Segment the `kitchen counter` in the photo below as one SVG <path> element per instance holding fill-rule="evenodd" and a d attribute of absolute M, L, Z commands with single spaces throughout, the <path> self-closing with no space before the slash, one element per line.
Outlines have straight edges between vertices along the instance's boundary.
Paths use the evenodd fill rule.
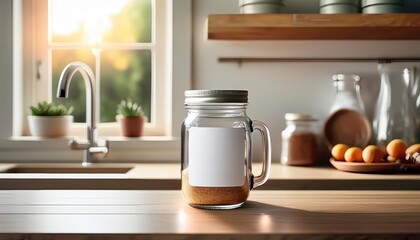
<path fill-rule="evenodd" d="M 55 166 L 80 166 L 78 164 L 46 163 L 44 164 L 0 164 L 0 189 L 5 190 L 11 190 L 20 189 L 25 190 L 48 189 L 93 189 L 112 190 L 116 189 L 123 190 L 176 190 L 180 189 L 180 164 L 176 163 L 158 164 L 114 164 L 100 163 L 94 165 L 98 166 L 115 166 L 134 167 L 125 174 L 111 174 L 99 173 L 92 174 L 86 173 L 80 174 L 34 173 L 1 173 L 17 165 L 25 165 L 36 166 L 40 168 Z M 273 164 L 271 170 L 270 177 L 267 183 L 256 189 L 267 190 L 420 190 L 420 172 L 394 173 L 374 173 L 370 174 L 345 172 L 339 171 L 331 166 L 305 167 L 300 167 L 286 166 L 278 164 Z M 258 174 L 261 168 L 261 164 L 254 164 L 254 173 Z"/>
<path fill-rule="evenodd" d="M 287 238 L 293 239 L 352 239 L 356 238 L 361 239 L 420 239 L 420 191 L 252 191 L 248 200 L 240 209 L 223 211 L 194 209 L 185 203 L 181 191 L 95 190 L 70 190 L 16 191 L 2 190 L 0 194 L 0 239 L 89 239 L 94 235 L 99 239 L 193 239 L 274 239 Z"/>

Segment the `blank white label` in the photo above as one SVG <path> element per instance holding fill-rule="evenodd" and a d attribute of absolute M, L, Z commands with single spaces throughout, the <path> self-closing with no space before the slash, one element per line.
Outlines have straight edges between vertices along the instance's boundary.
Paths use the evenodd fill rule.
<path fill-rule="evenodd" d="M 191 186 L 212 187 L 229 187 L 242 186 L 245 181 L 245 140 L 245 129 L 241 128 L 226 128 L 204 127 L 194 127 L 189 129 L 188 155 L 189 163 L 189 183 Z"/>

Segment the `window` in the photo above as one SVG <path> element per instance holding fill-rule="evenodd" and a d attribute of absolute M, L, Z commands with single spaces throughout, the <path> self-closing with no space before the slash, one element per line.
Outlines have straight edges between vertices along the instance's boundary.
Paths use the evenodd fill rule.
<path fill-rule="evenodd" d="M 25 79 L 26 92 L 25 96 L 30 97 L 25 102 L 30 105 L 43 100 L 53 101 L 75 106 L 75 122 L 72 135 L 84 135 L 85 109 L 86 104 L 84 83 L 77 74 L 72 81 L 68 99 L 59 99 L 55 97 L 59 77 L 64 67 L 72 61 L 82 61 L 89 65 L 96 75 L 97 87 L 96 91 L 98 107 L 97 115 L 100 122 L 98 126 L 101 136 L 119 136 L 119 127 L 115 119 L 117 104 L 122 100 L 128 98 L 139 103 L 142 107 L 148 119 L 144 131 L 145 135 L 152 135 L 163 136 L 169 134 L 170 118 L 168 99 L 171 91 L 168 70 L 168 50 L 167 15 L 168 3 L 164 0 L 48 0 L 34 1 L 26 0 L 24 9 L 30 9 L 31 13 L 29 18 L 25 20 L 31 27 L 31 36 L 25 39 L 33 44 L 26 44 L 26 52 L 31 52 L 30 63 L 34 69 Z"/>
<path fill-rule="evenodd" d="M 0 70 L 4 76 L 2 86 L 0 90 L 0 107 L 4 113 L 0 117 L 2 124 L 0 128 L 0 161 L 7 162 L 81 162 L 82 151 L 70 150 L 67 139 L 36 139 L 25 137 L 27 121 L 26 117 L 29 105 L 41 100 L 55 99 L 52 89 L 52 84 L 48 84 L 47 77 L 49 72 L 47 63 L 48 57 L 48 0 L 14 0 L 12 1 L 0 1 L 0 10 L 3 19 L 0 23 L 5 37 L 0 40 L 11 39 L 3 42 L 2 49 L 8 49 L 0 57 L 0 61 L 4 63 Z M 151 135 L 156 132 L 157 137 L 147 137 L 140 139 L 127 139 L 116 137 L 108 137 L 109 128 L 119 134 L 115 123 L 106 123 L 100 124 L 99 135 L 108 139 L 110 143 L 110 151 L 104 162 L 118 162 L 169 161 L 178 162 L 180 154 L 179 141 L 180 134 L 179 127 L 185 117 L 183 91 L 191 88 L 192 28 L 192 5 L 191 0 L 156 0 L 152 5 L 155 9 L 154 25 L 163 27 L 157 27 L 152 35 L 156 49 L 154 53 L 155 58 L 152 62 L 152 72 L 157 80 L 152 83 L 151 104 L 158 111 L 151 111 L 151 116 L 157 115 L 146 127 L 146 134 Z M 85 127 L 78 127 L 81 136 L 85 137 Z M 162 130 L 154 131 L 155 126 L 163 126 Z"/>

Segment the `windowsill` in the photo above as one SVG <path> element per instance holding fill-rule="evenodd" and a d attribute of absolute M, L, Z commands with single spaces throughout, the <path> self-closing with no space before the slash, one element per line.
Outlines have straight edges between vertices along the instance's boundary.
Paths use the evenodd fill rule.
<path fill-rule="evenodd" d="M 107 139 L 109 146 L 109 152 L 106 158 L 100 161 L 105 163 L 110 162 L 124 163 L 125 162 L 174 162 L 179 161 L 180 155 L 180 139 L 172 137 L 162 137 L 154 136 L 152 137 L 129 138 L 123 137 L 111 137 L 101 138 L 101 140 Z M 68 145 L 70 138 L 42 138 L 27 136 L 21 137 L 14 137 L 9 140 L 0 140 L 0 150 L 2 153 L 0 156 L 0 162 L 80 162 L 82 158 L 82 150 L 71 150 Z"/>

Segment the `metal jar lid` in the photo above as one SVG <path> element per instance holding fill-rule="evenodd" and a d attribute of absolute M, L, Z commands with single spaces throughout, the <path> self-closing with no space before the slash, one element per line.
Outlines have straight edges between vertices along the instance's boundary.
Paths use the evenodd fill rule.
<path fill-rule="evenodd" d="M 315 116 L 306 114 L 292 113 L 286 113 L 285 116 L 285 120 L 290 121 L 317 121 L 317 118 Z"/>
<path fill-rule="evenodd" d="M 186 90 L 185 93 L 185 104 L 192 104 L 213 103 L 248 103 L 248 90 Z"/>

